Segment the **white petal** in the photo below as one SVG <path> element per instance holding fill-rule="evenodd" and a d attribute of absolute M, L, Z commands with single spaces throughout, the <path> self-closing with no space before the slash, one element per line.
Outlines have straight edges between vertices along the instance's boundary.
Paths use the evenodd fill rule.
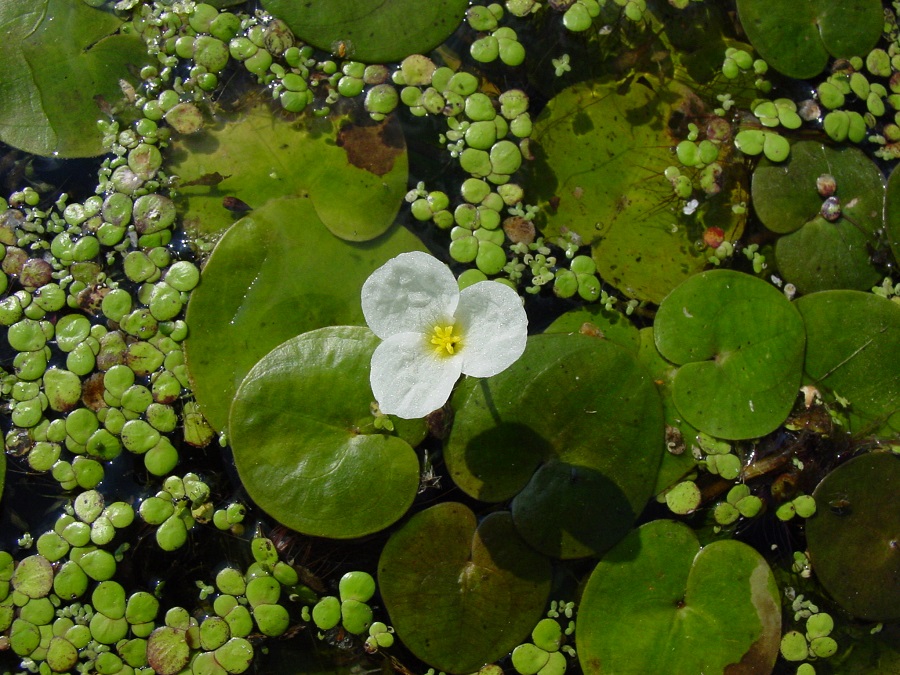
<path fill-rule="evenodd" d="M 401 333 L 388 338 L 377 347 L 372 356 L 370 378 L 372 390 L 382 412 L 407 419 L 421 418 L 444 405 L 461 373 L 462 359 L 460 355 L 444 357 L 436 355 L 427 343 L 427 337 L 420 333 Z"/>
<path fill-rule="evenodd" d="M 463 289 L 461 293 L 456 318 L 463 339 L 460 353 L 463 357 L 462 373 L 477 377 L 489 377 L 506 369 L 522 355 L 526 345 L 528 320 L 518 293 L 506 285 L 491 281 L 483 281 Z"/>
<path fill-rule="evenodd" d="M 447 324 L 451 319 L 457 307 L 459 292 L 455 277 L 448 267 L 429 254 L 422 252 L 409 252 L 398 255 L 373 272 L 363 285 L 361 295 L 363 312 L 368 326 L 378 337 L 385 339 L 396 334 L 408 332 L 429 332 L 440 323 Z"/>

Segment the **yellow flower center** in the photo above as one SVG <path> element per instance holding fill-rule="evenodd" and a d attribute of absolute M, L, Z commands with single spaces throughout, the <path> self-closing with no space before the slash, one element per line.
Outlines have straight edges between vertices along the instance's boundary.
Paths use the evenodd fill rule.
<path fill-rule="evenodd" d="M 435 345 L 435 353 L 439 355 L 452 355 L 459 347 L 462 339 L 460 335 L 453 334 L 454 328 L 453 324 L 443 327 L 435 325 L 433 335 L 430 341 L 432 345 Z"/>

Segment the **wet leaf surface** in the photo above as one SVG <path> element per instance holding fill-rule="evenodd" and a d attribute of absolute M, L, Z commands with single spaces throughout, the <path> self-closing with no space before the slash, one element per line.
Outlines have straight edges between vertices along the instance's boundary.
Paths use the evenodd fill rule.
<path fill-rule="evenodd" d="M 350 59 L 372 63 L 401 60 L 411 54 L 426 53 L 449 37 L 463 18 L 468 4 L 467 0 L 392 0 L 388 2 L 372 2 L 368 0 L 317 0 L 313 2 L 298 2 L 294 0 L 263 0 L 262 5 L 275 16 L 285 21 L 300 38 L 319 48 Z"/>
<path fill-rule="evenodd" d="M 738 0 L 737 6 L 740 19 L 750 41 L 770 65 L 789 77 L 804 79 L 817 75 L 824 69 L 829 57 L 846 58 L 853 56 L 865 56 L 879 39 L 883 25 L 882 4 L 876 0 L 798 0 L 787 5 L 777 0 Z"/>
<path fill-rule="evenodd" d="M 282 524 L 305 534 L 338 538 L 359 537 L 382 529 L 400 518 L 411 504 L 419 485 L 419 462 L 409 442 L 416 444 L 425 436 L 422 421 L 396 425 L 401 436 L 381 434 L 374 428 L 370 405 L 373 399 L 368 379 L 370 358 L 379 341 L 366 327 L 338 326 L 305 333 L 277 346 L 251 369 L 236 392 L 230 415 L 229 436 L 241 482 L 255 503 Z"/>
<path fill-rule="evenodd" d="M 900 431 L 900 364 L 896 356 L 900 351 L 900 305 L 872 294 L 853 291 L 827 291 L 802 297 L 795 303 L 806 325 L 807 343 L 804 370 L 811 382 L 848 400 L 851 429 L 854 433 L 891 437 Z"/>
<path fill-rule="evenodd" d="M 879 168 L 861 151 L 853 147 L 833 148 L 810 140 L 793 144 L 789 159 L 781 164 L 762 159 L 752 178 L 752 200 L 758 215 L 769 230 L 786 235 L 778 239 L 775 249 L 779 272 L 785 281 L 793 283 L 801 293 L 840 288 L 867 290 L 879 280 L 879 274 L 870 262 L 870 248 L 875 245 L 875 232 L 882 227 L 885 180 Z M 837 186 L 835 194 L 841 205 L 840 216 L 833 222 L 820 216 L 824 199 L 816 190 L 816 180 L 825 173 L 833 176 Z"/>
<path fill-rule="evenodd" d="M 418 657 L 438 669 L 452 673 L 469 673 L 503 656 L 526 637 L 543 613 L 549 592 L 551 569 L 548 560 L 528 547 L 517 533 L 509 512 L 494 512 L 478 523 L 473 513 L 463 504 L 447 502 L 418 513 L 393 534 L 385 546 L 379 561 L 378 584 L 392 624 L 405 645 Z"/>
<path fill-rule="evenodd" d="M 849 461 L 828 474 L 820 483 L 813 494 L 817 504 L 816 514 L 805 522 L 810 559 L 816 575 L 830 595 L 845 609 L 857 617 L 873 621 L 892 621 L 900 618 L 900 510 L 892 506 L 900 489 L 900 458 L 889 452 L 872 452 Z"/>
<path fill-rule="evenodd" d="M 760 554 L 744 543 L 727 539 L 701 547 L 694 532 L 682 523 L 657 519 L 633 531 L 600 561 L 589 579 L 580 605 L 576 632 L 579 660 L 585 674 L 611 673 L 662 672 L 687 675 L 702 672 L 770 672 L 778 655 L 781 627 L 780 595 L 771 570 Z"/>
<path fill-rule="evenodd" d="M 674 404 L 686 421 L 701 431 L 723 439 L 753 438 L 771 432 L 784 422 L 796 398 L 802 372 L 805 338 L 803 320 L 779 290 L 761 280 L 732 270 L 713 270 L 693 277 L 679 286 L 661 302 L 654 326 L 656 346 L 663 357 L 680 366 L 672 381 Z"/>

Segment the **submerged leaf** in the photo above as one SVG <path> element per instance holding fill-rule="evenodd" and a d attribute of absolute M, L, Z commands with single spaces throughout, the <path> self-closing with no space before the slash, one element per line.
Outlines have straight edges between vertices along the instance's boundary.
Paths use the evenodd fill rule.
<path fill-rule="evenodd" d="M 745 216 L 734 213 L 730 205 L 747 200 L 742 167 L 723 156 L 718 161 L 725 168 L 719 179 L 721 191 L 714 196 L 700 195 L 699 209 L 688 215 L 663 172 L 674 162 L 671 148 L 680 140 L 672 130 L 702 112 L 702 105 L 693 93 L 679 84 L 661 85 L 658 92 L 636 81 L 624 88 L 617 83 L 594 81 L 571 86 L 552 99 L 537 120 L 531 144 L 537 160 L 531 164 L 530 188 L 543 204 L 546 221 L 541 228 L 545 237 L 558 237 L 569 229 L 590 245 L 600 276 L 628 296 L 658 303 L 673 287 L 707 265 L 707 254 L 702 251 L 702 233 L 709 224 L 722 228 L 724 240 L 734 240 L 742 234 Z"/>
<path fill-rule="evenodd" d="M 67 157 L 85 157 L 99 155 L 105 151 L 96 121 L 105 116 L 101 108 L 114 104 L 124 96 L 119 81 L 136 82 L 128 66 L 136 72 L 148 59 L 143 41 L 136 35 L 119 32 L 123 23 L 111 13 L 93 8 L 78 0 L 4 0 L 0 5 L 0 22 L 4 38 L 0 43 L 0 102 L 0 141 L 34 154 Z"/>
<path fill-rule="evenodd" d="M 350 241 L 365 241 L 377 237 L 391 227 L 407 188 L 407 157 L 405 141 L 397 119 L 392 117 L 380 123 L 356 124 L 348 118 L 302 118 L 290 123 L 273 114 L 267 106 L 260 105 L 238 113 L 222 114 L 218 125 L 201 133 L 176 139 L 172 145 L 172 170 L 184 182 L 176 200 L 188 231 L 197 234 L 219 233 L 235 220 L 223 201 L 236 199 L 254 209 L 262 208 L 269 200 L 287 196 L 309 197 L 319 218 L 334 235 Z"/>

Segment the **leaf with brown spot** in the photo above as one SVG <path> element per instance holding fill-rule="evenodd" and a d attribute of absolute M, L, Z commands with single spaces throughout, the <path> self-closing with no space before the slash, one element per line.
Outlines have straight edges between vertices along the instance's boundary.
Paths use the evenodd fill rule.
<path fill-rule="evenodd" d="M 374 125 L 357 125 L 351 123 L 343 126 L 338 135 L 337 144 L 344 149 L 351 164 L 379 176 L 383 176 L 392 170 L 396 158 L 405 151 L 405 144 L 400 127 L 389 119 Z"/>
<path fill-rule="evenodd" d="M 392 117 L 379 124 L 367 125 L 352 124 L 347 117 L 314 118 L 306 116 L 292 122 L 274 114 L 267 105 L 258 104 L 234 113 L 221 113 L 222 123 L 193 135 L 177 138 L 171 145 L 172 171 L 183 179 L 176 202 L 183 223 L 190 223 L 197 236 L 220 233 L 232 225 L 243 203 L 259 211 L 269 202 L 284 197 L 309 197 L 318 217 L 333 234 L 348 241 L 368 241 L 385 232 L 393 223 L 407 189 L 408 162 L 405 142 L 399 121 Z"/>

